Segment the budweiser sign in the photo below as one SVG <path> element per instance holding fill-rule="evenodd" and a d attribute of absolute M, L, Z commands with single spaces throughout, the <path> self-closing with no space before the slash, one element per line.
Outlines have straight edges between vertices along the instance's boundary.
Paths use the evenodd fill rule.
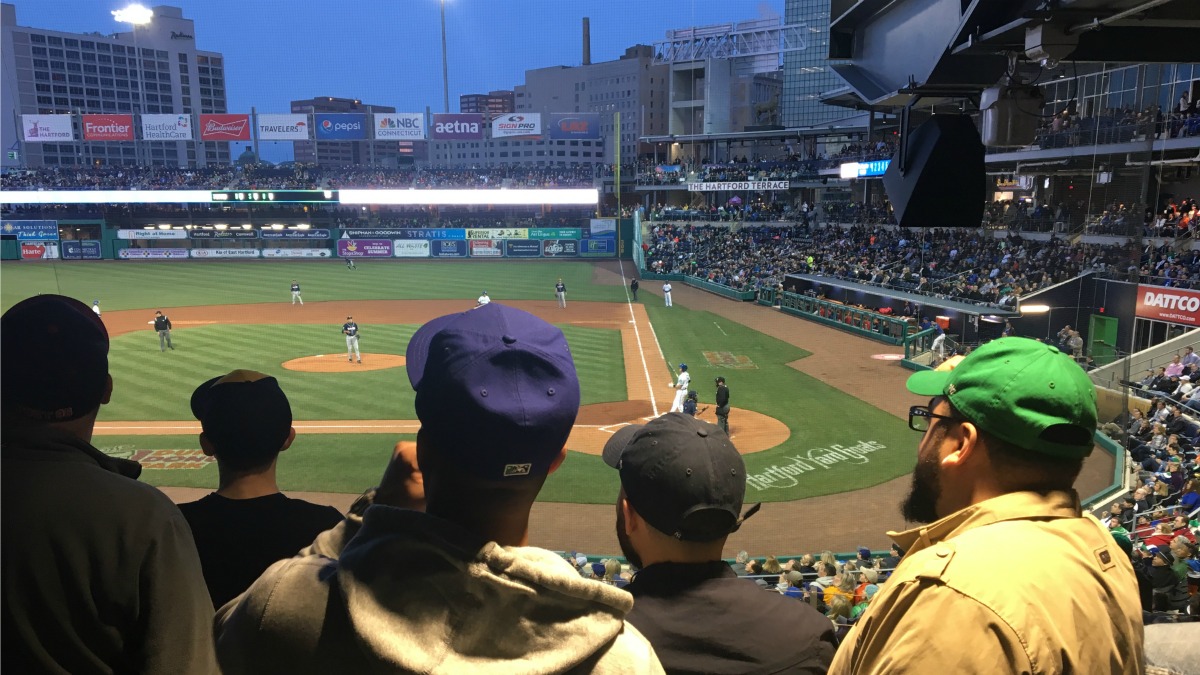
<path fill-rule="evenodd" d="M 245 114 L 201 114 L 200 119 L 201 141 L 227 141 L 250 140 L 250 129 L 249 116 Z"/>
<path fill-rule="evenodd" d="M 1190 325 L 1200 325 L 1200 292 L 1157 286 L 1139 285 L 1136 310 L 1137 317 Z"/>
<path fill-rule="evenodd" d="M 83 140 L 88 141 L 134 141 L 133 120 L 132 115 L 86 114 L 82 116 Z"/>

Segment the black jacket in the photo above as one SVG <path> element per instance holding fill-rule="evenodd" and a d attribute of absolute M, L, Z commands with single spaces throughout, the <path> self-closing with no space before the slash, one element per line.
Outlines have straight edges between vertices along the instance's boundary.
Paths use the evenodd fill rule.
<path fill-rule="evenodd" d="M 639 572 L 625 589 L 635 596 L 634 608 L 626 617 L 651 643 L 666 672 L 672 674 L 691 673 L 713 675 L 737 673 L 825 673 L 832 661 L 836 643 L 832 623 L 802 600 L 783 596 L 740 578 L 722 560 L 696 564 L 662 563 L 651 565 Z"/>

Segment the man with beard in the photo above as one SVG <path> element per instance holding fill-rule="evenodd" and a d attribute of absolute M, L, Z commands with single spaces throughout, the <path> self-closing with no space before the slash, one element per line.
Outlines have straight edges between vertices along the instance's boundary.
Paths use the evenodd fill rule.
<path fill-rule="evenodd" d="M 909 377 L 908 391 L 933 399 L 910 410 L 910 427 L 923 433 L 910 493 L 901 507 L 906 520 L 924 524 L 909 531 L 889 534 L 907 553 L 843 643 L 829 672 L 1143 673 L 1143 635 L 1136 579 L 1131 565 L 1103 524 L 1082 512 L 1078 495 L 1072 488 L 1084 459 L 1092 450 L 1097 418 L 1096 392 L 1085 372 L 1057 348 L 1024 338 L 1002 338 L 981 346 L 950 372 L 924 371 Z M 1014 570 L 1028 567 L 1030 551 L 1036 552 L 1038 573 L 1023 576 L 1018 583 L 1004 583 Z"/>
<path fill-rule="evenodd" d="M 616 534 L 624 556 L 640 570 L 626 589 L 635 597 L 634 608 L 625 618 L 647 637 L 668 673 L 719 673 L 750 672 L 825 673 L 836 647 L 832 624 L 806 603 L 774 593 L 764 593 L 759 587 L 739 578 L 720 557 L 727 538 L 758 506 L 739 518 L 747 485 L 743 459 L 721 428 L 680 413 L 668 413 L 646 424 L 622 427 L 605 445 L 602 459 L 620 472 L 621 488 L 617 501 Z M 753 622 L 754 630 L 746 631 L 747 621 Z"/>

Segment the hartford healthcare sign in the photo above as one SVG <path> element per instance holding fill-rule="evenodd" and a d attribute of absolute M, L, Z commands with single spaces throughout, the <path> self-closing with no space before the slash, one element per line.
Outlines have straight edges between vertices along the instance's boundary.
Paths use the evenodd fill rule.
<path fill-rule="evenodd" d="M 1157 286 L 1139 285 L 1136 309 L 1136 317 L 1194 326 L 1200 326 L 1200 292 Z"/>

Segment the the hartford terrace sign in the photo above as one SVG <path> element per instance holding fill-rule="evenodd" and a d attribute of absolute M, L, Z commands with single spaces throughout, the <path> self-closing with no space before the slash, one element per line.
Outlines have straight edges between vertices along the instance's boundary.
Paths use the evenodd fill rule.
<path fill-rule="evenodd" d="M 835 444 L 825 448 L 815 448 L 786 457 L 787 463 L 772 465 L 756 473 L 748 473 L 747 478 L 748 486 L 760 491 L 775 488 L 790 488 L 799 484 L 798 478 L 806 473 L 830 469 L 839 464 L 866 464 L 869 460 L 868 455 L 887 448 L 884 444 L 873 441 L 860 441 L 853 445 L 847 446 Z"/>

